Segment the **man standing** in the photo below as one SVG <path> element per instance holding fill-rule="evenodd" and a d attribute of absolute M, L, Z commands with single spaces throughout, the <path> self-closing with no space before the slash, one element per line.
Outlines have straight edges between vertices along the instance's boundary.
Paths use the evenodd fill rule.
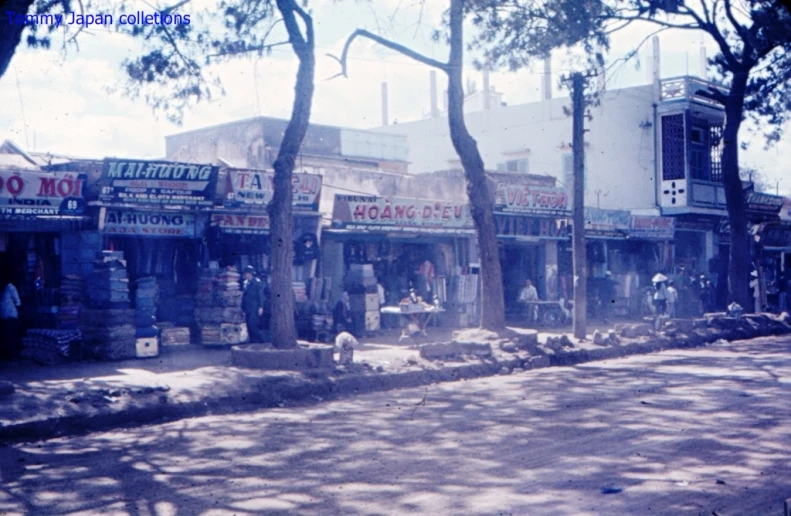
<path fill-rule="evenodd" d="M 264 289 L 261 280 L 255 276 L 255 271 L 254 267 L 248 265 L 244 270 L 244 277 L 242 303 L 242 308 L 246 316 L 246 321 L 249 337 L 251 343 L 261 343 L 265 341 L 260 326 L 260 318 L 264 310 Z"/>
<path fill-rule="evenodd" d="M 536 288 L 533 285 L 530 279 L 525 280 L 525 286 L 521 291 L 518 300 L 518 302 L 526 305 L 528 318 L 529 322 L 534 322 L 537 318 L 537 306 L 531 303 L 539 300 Z"/>
<path fill-rule="evenodd" d="M 674 280 L 669 280 L 666 288 L 667 292 L 667 309 L 668 315 L 671 319 L 676 317 L 676 307 L 679 299 L 677 289 L 676 291 Z"/>

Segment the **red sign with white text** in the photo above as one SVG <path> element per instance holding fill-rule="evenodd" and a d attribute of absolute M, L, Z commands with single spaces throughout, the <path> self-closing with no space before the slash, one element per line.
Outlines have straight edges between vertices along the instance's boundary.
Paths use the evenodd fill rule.
<path fill-rule="evenodd" d="M 84 195 L 85 175 L 0 171 L 0 218 L 7 219 L 29 218 L 39 216 L 72 215 L 83 215 L 85 204 Z"/>
<path fill-rule="evenodd" d="M 245 207 L 256 206 L 264 208 L 271 202 L 274 191 L 274 171 L 231 169 L 228 173 L 228 189 L 225 203 L 225 207 Z M 293 206 L 297 210 L 318 211 L 322 184 L 322 176 L 314 174 L 294 173 L 292 178 Z"/>

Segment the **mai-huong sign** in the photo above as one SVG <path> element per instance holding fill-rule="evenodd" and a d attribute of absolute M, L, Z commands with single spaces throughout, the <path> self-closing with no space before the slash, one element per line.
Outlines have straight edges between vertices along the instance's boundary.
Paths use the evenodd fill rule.
<path fill-rule="evenodd" d="M 80 216 L 84 214 L 85 205 L 84 190 L 87 176 L 67 173 L 63 174 L 0 171 L 0 219 L 27 219 L 42 216 Z"/>
<path fill-rule="evenodd" d="M 467 232 L 473 230 L 469 207 L 466 203 L 387 197 L 343 195 L 337 194 L 335 198 L 332 222 L 333 228 L 357 229 L 361 230 L 380 229 L 389 231 L 410 230 L 418 230 L 422 232 Z"/>
<path fill-rule="evenodd" d="M 257 170 L 229 169 L 227 179 L 228 183 L 226 198 L 224 205 L 228 207 L 247 207 L 256 206 L 264 209 L 271 201 L 274 191 L 274 172 Z M 296 210 L 318 211 L 322 184 L 322 176 L 316 174 L 294 173 L 292 178 L 293 206 Z"/>
<path fill-rule="evenodd" d="M 157 161 L 115 159 L 107 158 L 104 162 L 100 185 L 100 201 L 107 203 L 149 205 L 190 206 L 188 207 L 213 206 L 218 172 L 218 167 L 211 165 Z"/>
<path fill-rule="evenodd" d="M 567 217 L 571 215 L 569 197 L 566 189 L 541 186 L 503 182 L 499 182 L 496 187 L 494 208 L 494 212 L 505 213 Z"/>
<path fill-rule="evenodd" d="M 102 230 L 105 234 L 141 237 L 181 237 L 190 238 L 196 236 L 196 221 L 194 213 L 176 212 L 166 213 L 130 210 L 107 209 Z"/>

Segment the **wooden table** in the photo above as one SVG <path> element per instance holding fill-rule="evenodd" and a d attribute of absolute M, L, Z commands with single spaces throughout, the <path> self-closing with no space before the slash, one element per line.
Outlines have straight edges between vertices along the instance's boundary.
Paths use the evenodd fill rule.
<path fill-rule="evenodd" d="M 402 312 L 400 307 L 394 306 L 385 306 L 380 309 L 380 314 L 391 315 L 397 315 L 401 316 L 402 324 L 402 332 L 399 338 L 399 342 L 408 338 L 412 338 L 416 335 L 421 335 L 427 338 L 426 328 L 437 313 L 444 312 L 444 309 L 433 307 L 429 309 L 417 312 Z M 410 325 L 414 325 L 415 329 L 410 332 Z"/>

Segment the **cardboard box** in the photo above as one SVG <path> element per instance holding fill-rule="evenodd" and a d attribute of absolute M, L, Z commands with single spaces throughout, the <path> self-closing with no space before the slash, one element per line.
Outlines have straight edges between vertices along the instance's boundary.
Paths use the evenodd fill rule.
<path fill-rule="evenodd" d="M 379 311 L 370 311 L 365 313 L 365 331 L 379 331 L 381 326 L 381 319 Z"/>
<path fill-rule="evenodd" d="M 350 295 L 350 309 L 353 311 L 360 311 L 364 312 L 375 311 L 378 313 L 379 307 L 379 303 L 378 294 L 372 293 L 366 294 L 354 294 Z"/>
<path fill-rule="evenodd" d="M 155 357 L 159 355 L 159 341 L 158 337 L 151 337 L 147 338 L 140 338 L 136 339 L 136 356 L 140 358 L 151 357 Z"/>

